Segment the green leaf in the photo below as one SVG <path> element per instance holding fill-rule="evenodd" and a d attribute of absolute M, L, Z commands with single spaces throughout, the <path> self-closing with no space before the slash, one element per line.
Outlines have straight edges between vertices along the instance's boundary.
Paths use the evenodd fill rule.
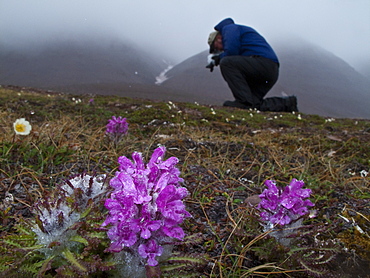
<path fill-rule="evenodd" d="M 163 272 L 169 272 L 171 271 L 185 268 L 188 265 L 186 264 L 172 264 L 174 265 L 169 265 L 161 266 L 162 273 Z"/>
<path fill-rule="evenodd" d="M 90 243 L 84 238 L 79 235 L 74 235 L 76 236 L 71 237 L 70 240 L 73 241 L 81 243 L 85 245 L 86 246 Z"/>
<path fill-rule="evenodd" d="M 91 211 L 92 210 L 92 206 L 90 206 L 81 214 L 81 218 L 85 218 Z"/>
<path fill-rule="evenodd" d="M 178 256 L 180 257 L 171 257 L 167 260 L 170 261 L 183 261 L 191 263 L 197 263 L 201 264 L 204 263 L 204 259 L 200 258 L 188 257 L 182 256 Z"/>
<path fill-rule="evenodd" d="M 81 265 L 70 250 L 66 249 L 62 252 L 62 253 L 65 258 L 72 264 L 78 268 L 80 270 L 84 272 L 87 272 L 87 269 L 82 265 Z"/>

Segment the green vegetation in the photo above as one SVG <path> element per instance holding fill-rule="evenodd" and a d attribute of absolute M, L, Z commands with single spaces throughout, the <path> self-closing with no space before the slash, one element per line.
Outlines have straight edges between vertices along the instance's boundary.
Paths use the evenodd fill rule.
<path fill-rule="evenodd" d="M 83 214 L 82 221 L 74 227 L 73 245 L 50 257 L 41 252 L 34 233 L 29 228 L 33 220 L 32 206 L 42 197 L 55 193 L 56 186 L 66 179 L 77 174 L 88 173 L 106 174 L 110 178 L 115 174 L 118 156 L 131 157 L 132 151 L 142 152 L 146 160 L 159 144 L 167 147 L 167 157 L 176 155 L 180 160 L 179 167 L 185 186 L 190 192 L 185 205 L 194 218 L 186 220 L 183 227 L 189 238 L 174 248 L 173 257 L 162 263 L 163 277 L 199 276 L 207 277 L 367 277 L 370 266 L 370 144 L 370 120 L 330 119 L 313 115 L 282 113 L 266 113 L 185 103 L 159 102 L 110 96 L 79 96 L 19 88 L 0 88 L 0 231 L 1 235 L 0 254 L 0 271 L 12 277 L 68 277 L 72 269 L 82 277 L 106 277 L 106 272 L 114 268 L 114 263 L 104 250 L 109 244 L 99 228 L 105 214 L 103 206 L 97 206 Z M 293 178 L 302 179 L 313 192 L 312 199 L 318 216 L 304 221 L 305 226 L 292 235 L 291 246 L 283 246 L 267 233 L 263 233 L 256 210 L 245 201 L 248 197 L 262 193 L 264 180 L 271 179 L 286 185 Z M 129 134 L 118 144 L 112 144 L 105 135 L 105 126 L 112 116 L 126 117 L 129 124 Z M 13 124 L 17 118 L 25 118 L 32 126 L 32 132 L 26 136 L 14 134 Z M 12 267 L 19 267 L 17 275 L 11 272 Z M 14 258 L 23 258 L 20 266 Z"/>

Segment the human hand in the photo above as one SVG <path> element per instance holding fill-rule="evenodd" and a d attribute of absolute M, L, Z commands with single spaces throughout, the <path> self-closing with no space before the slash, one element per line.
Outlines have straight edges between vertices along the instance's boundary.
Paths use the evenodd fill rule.
<path fill-rule="evenodd" d="M 220 55 L 218 54 L 216 54 L 212 56 L 212 60 L 214 60 L 215 67 L 216 65 L 217 67 L 220 63 Z"/>
<path fill-rule="evenodd" d="M 209 68 L 212 73 L 214 68 L 214 67 L 219 65 L 220 57 L 219 59 L 219 54 L 210 54 L 210 56 L 209 54 L 207 58 L 208 62 L 208 66 L 207 64 L 206 68 Z"/>

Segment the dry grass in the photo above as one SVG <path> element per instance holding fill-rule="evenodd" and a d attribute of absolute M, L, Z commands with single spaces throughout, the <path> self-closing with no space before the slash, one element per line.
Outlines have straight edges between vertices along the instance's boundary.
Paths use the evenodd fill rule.
<path fill-rule="evenodd" d="M 288 263 L 290 256 L 279 260 L 264 249 L 269 236 L 262 232 L 256 221 L 256 211 L 243 203 L 247 197 L 261 193 L 265 179 L 273 179 L 283 186 L 293 178 L 304 179 L 307 188 L 313 189 L 312 201 L 316 203 L 318 214 L 309 224 L 325 224 L 334 226 L 333 232 L 327 232 L 325 240 L 340 240 L 341 253 L 349 262 L 355 252 L 362 267 L 368 267 L 370 260 L 368 247 L 369 223 L 370 175 L 364 175 L 370 168 L 370 121 L 349 119 L 325 119 L 318 116 L 274 113 L 265 113 L 181 103 L 166 103 L 106 96 L 74 96 L 15 88 L 0 88 L 0 191 L 2 215 L 0 231 L 4 234 L 11 232 L 14 219 L 9 215 L 31 217 L 29 209 L 37 199 L 41 197 L 63 179 L 82 172 L 104 173 L 112 176 L 117 166 L 117 158 L 122 155 L 130 157 L 133 151 L 142 152 L 147 160 L 159 144 L 167 147 L 167 157 L 175 156 L 180 159 L 179 168 L 191 195 L 187 200 L 187 207 L 194 217 L 183 225 L 188 233 L 202 233 L 202 243 L 191 248 L 191 252 L 208 253 L 211 263 L 203 269 L 203 275 L 213 277 L 299 277 L 303 267 Z M 105 137 L 105 125 L 112 115 L 126 117 L 129 124 L 129 133 L 120 144 L 114 144 Z M 33 129 L 29 136 L 18 136 L 13 133 L 12 123 L 21 116 L 29 120 Z M 343 277 L 350 277 L 351 267 L 345 269 L 336 264 L 332 271 L 334 275 L 339 273 Z M 358 225 L 365 233 L 360 233 L 338 215 L 345 211 L 348 218 Z M 283 252 L 282 248 L 274 245 L 274 252 Z M 358 272 L 359 277 L 365 277 L 364 272 Z M 362 244 L 354 244 L 360 237 Z M 12 196 L 12 200 L 5 196 Z"/>

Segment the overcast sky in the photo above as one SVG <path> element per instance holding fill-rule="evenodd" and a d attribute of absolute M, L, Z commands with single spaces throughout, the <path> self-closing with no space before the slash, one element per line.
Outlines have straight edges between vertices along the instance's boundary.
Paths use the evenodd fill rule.
<path fill-rule="evenodd" d="M 297 35 L 330 51 L 355 67 L 365 61 L 370 63 L 370 0 L 231 0 L 227 1 L 213 0 L 110 0 L 0 0 L 0 45 L 26 46 L 69 37 L 96 36 L 103 34 L 121 39 L 129 39 L 154 52 L 159 49 L 170 56 L 174 62 L 179 62 L 206 49 L 208 35 L 219 21 L 227 17 L 232 17 L 236 23 L 251 26 L 260 32 L 271 43 L 282 39 L 287 40 L 288 35 Z"/>

